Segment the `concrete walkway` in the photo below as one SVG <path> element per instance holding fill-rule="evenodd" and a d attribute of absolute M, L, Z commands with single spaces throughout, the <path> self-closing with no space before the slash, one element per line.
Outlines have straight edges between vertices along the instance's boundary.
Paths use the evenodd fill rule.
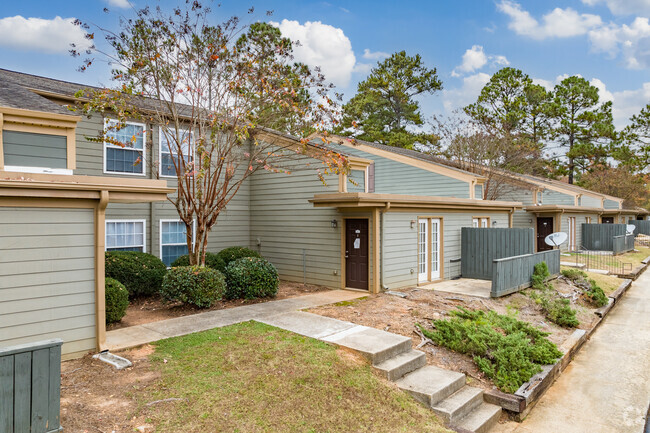
<path fill-rule="evenodd" d="M 164 320 L 110 331 L 106 332 L 106 348 L 113 351 L 133 347 L 167 338 L 179 336 L 251 320 L 261 321 L 267 317 L 313 307 L 351 300 L 366 296 L 368 293 L 361 292 L 338 290 L 332 290 L 298 297 L 220 310 L 210 311 L 187 316 Z"/>
<path fill-rule="evenodd" d="M 650 270 L 636 280 L 564 372 L 542 398 L 523 423 L 509 423 L 497 426 L 491 431 L 505 433 L 642 433 L 650 399 Z"/>

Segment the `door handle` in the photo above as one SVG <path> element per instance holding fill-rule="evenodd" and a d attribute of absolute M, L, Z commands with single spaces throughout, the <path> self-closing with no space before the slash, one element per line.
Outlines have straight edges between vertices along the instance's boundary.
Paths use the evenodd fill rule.
<path fill-rule="evenodd" d="M 345 258 L 349 258 L 349 251 L 346 250 L 345 253 Z"/>

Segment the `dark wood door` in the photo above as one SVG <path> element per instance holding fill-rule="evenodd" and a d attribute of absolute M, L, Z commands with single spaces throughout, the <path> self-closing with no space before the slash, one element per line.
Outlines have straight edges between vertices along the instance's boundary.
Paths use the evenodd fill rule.
<path fill-rule="evenodd" d="M 537 251 L 540 252 L 550 250 L 554 248 L 546 244 L 545 241 L 546 236 L 554 232 L 554 217 L 537 217 Z"/>
<path fill-rule="evenodd" d="M 369 259 L 368 236 L 368 219 L 346 219 L 345 253 L 346 263 L 346 287 L 368 290 L 369 271 L 368 268 Z"/>
<path fill-rule="evenodd" d="M 614 222 L 614 217 L 602 217 L 602 223 L 605 224 L 613 224 Z"/>

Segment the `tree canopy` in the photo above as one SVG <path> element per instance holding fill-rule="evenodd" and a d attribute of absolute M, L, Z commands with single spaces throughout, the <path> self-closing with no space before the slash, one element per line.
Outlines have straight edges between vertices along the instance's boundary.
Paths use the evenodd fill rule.
<path fill-rule="evenodd" d="M 420 55 L 408 56 L 405 51 L 401 51 L 380 62 L 371 71 L 367 79 L 359 83 L 356 95 L 343 106 L 343 115 L 341 124 L 334 129 L 336 133 L 368 141 L 404 148 L 413 148 L 417 142 L 423 145 L 435 143 L 436 137 L 432 134 L 419 131 L 425 123 L 420 111 L 420 105 L 416 98 L 421 95 L 434 93 L 442 88 L 442 83 L 439 79 L 435 68 L 431 69 L 424 65 Z"/>

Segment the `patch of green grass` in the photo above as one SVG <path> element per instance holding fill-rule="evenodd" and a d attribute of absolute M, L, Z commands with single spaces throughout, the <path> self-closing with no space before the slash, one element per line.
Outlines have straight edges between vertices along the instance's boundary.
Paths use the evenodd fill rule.
<path fill-rule="evenodd" d="M 353 306 L 364 300 L 368 298 L 369 297 L 365 296 L 363 297 L 345 301 L 341 301 L 333 304 L 331 305 L 338 307 L 349 306 Z"/>
<path fill-rule="evenodd" d="M 622 280 L 614 276 L 601 274 L 592 272 L 586 272 L 588 278 L 595 281 L 597 285 L 601 287 L 605 294 L 609 295 L 615 291 L 621 284 Z"/>
<path fill-rule="evenodd" d="M 586 272 L 576 269 L 562 269 L 560 273 L 578 287 L 582 289 L 586 299 L 593 305 L 600 307 L 607 305 L 608 299 L 603 290 L 595 280 L 589 278 Z"/>
<path fill-rule="evenodd" d="M 549 334 L 545 333 L 525 322 L 517 320 L 513 315 L 500 315 L 493 311 L 470 311 L 460 308 L 451 312 L 451 319 L 433 321 L 434 330 L 421 329 L 424 334 L 437 344 L 458 352 L 471 355 L 480 370 L 493 380 L 496 386 L 504 392 L 513 393 L 524 383 L 541 370 L 541 366 L 554 363 L 562 354 L 553 343 L 546 338 Z"/>
<path fill-rule="evenodd" d="M 325 343 L 255 322 L 247 322 L 226 327 L 166 340 L 155 343 L 155 353 L 151 356 L 152 368 L 160 371 L 161 379 L 144 394 L 138 395 L 140 413 L 150 418 L 157 432 L 345 432 L 367 431 L 380 432 L 448 432 L 433 414 L 409 396 L 378 376 L 365 361 Z M 146 401 L 177 397 L 183 400 L 161 405 L 145 406 Z"/>
<path fill-rule="evenodd" d="M 650 248 L 641 246 L 635 246 L 636 251 L 628 252 L 621 255 L 617 256 L 622 261 L 632 263 L 632 266 L 635 267 L 639 266 L 643 260 L 650 256 Z"/>

